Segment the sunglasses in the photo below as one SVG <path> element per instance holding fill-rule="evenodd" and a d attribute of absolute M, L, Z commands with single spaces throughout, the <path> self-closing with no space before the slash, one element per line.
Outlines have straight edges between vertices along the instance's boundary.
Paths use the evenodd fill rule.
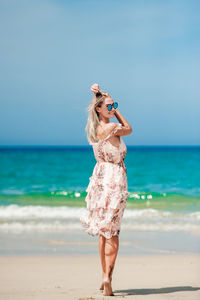
<path fill-rule="evenodd" d="M 106 105 L 109 112 L 110 111 L 112 110 L 112 106 L 115 110 L 118 106 L 118 104 L 119 103 L 115 102 L 111 105 L 112 104 Z"/>

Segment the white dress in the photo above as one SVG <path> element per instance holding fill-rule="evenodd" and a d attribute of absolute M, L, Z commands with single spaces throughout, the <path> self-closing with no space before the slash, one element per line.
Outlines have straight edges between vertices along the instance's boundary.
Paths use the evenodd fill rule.
<path fill-rule="evenodd" d="M 120 233 L 121 222 L 127 200 L 128 193 L 127 180 L 127 170 L 124 161 L 127 151 L 126 146 L 120 135 L 120 143 L 118 147 L 112 145 L 108 139 L 118 130 L 122 128 L 121 124 L 117 122 L 117 125 L 106 138 L 95 143 L 89 143 L 92 145 L 95 157 L 97 162 L 93 170 L 92 176 L 89 178 L 90 182 L 86 190 L 87 194 L 85 199 L 87 206 L 80 218 L 84 231 L 91 235 L 102 235 L 108 239 Z"/>

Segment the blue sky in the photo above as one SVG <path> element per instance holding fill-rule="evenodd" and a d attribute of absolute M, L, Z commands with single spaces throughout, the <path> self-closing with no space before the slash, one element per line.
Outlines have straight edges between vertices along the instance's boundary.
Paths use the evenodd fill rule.
<path fill-rule="evenodd" d="M 0 80 L 1 84 L 0 93 L 1 108 L 0 113 L 0 145 L 88 145 L 85 130 L 87 118 L 87 107 L 92 97 L 90 86 L 94 83 L 99 83 L 101 89 L 109 92 L 119 104 L 119 110 L 132 126 L 133 134 L 123 137 L 127 145 L 200 145 L 200 94 L 199 90 L 200 66 L 200 1 L 150 1 L 108 1 L 42 1 L 6 1 L 0 0 Z"/>

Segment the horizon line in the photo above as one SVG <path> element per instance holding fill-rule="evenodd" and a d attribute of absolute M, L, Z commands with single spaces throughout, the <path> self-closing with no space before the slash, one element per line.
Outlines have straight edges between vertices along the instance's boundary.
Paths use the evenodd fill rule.
<path fill-rule="evenodd" d="M 83 148 L 87 148 L 87 147 L 91 148 L 91 145 L 0 145 L 0 149 L 7 148 L 42 148 L 70 148 L 68 147 L 74 148 L 78 148 L 82 147 Z M 200 147 L 200 145 L 125 145 L 128 147 Z"/>

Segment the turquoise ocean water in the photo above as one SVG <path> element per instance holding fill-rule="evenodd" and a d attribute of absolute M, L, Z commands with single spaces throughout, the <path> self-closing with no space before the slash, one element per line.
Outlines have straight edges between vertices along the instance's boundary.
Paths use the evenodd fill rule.
<path fill-rule="evenodd" d="M 50 234 L 83 232 L 79 219 L 81 213 L 86 206 L 86 189 L 96 161 L 94 157 L 92 147 L 26 147 L 0 148 L 0 235 L 5 237 L 8 233 L 13 234 L 43 233 Z M 127 171 L 129 196 L 122 223 L 122 230 L 132 232 L 179 232 L 200 235 L 200 147 L 139 147 L 127 146 L 127 154 L 125 160 Z"/>

